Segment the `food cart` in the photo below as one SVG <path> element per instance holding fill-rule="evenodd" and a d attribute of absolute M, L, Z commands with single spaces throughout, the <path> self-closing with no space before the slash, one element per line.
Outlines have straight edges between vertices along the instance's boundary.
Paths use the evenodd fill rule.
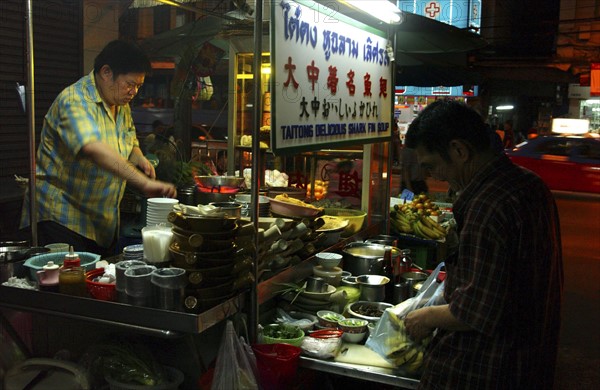
<path fill-rule="evenodd" d="M 393 62 L 388 58 L 391 34 L 340 14 L 334 29 L 322 22 L 327 14 L 310 8 L 310 1 L 285 1 L 270 6 L 272 54 L 264 55 L 262 39 L 255 39 L 252 53 L 241 53 L 232 46 L 232 51 L 247 67 L 231 61 L 232 83 L 246 83 L 249 79 L 264 80 L 268 84 L 254 83 L 253 98 L 235 93 L 230 109 L 230 135 L 227 149 L 232 153 L 248 153 L 252 160 L 251 216 L 255 231 L 259 231 L 259 199 L 266 161 L 277 161 L 278 166 L 303 171 L 294 183 L 314 198 L 316 183 L 325 174 L 337 174 L 337 188 L 330 181 L 328 191 L 354 200 L 354 208 L 365 212 L 366 218 L 362 229 L 318 250 L 337 251 L 350 243 L 388 232 L 391 167 L 390 147 L 393 115 Z M 76 343 L 82 338 L 72 332 L 76 327 L 97 333 L 89 336 L 90 340 L 101 340 L 115 328 L 166 340 L 182 341 L 191 358 L 185 364 L 177 363 L 188 370 L 206 369 L 203 361 L 212 359 L 218 346 L 214 340 L 222 329 L 222 321 L 240 313 L 248 314 L 250 337 L 255 340 L 260 321 L 273 307 L 278 284 L 301 281 L 310 275 L 316 262 L 314 252 L 266 279 L 258 278 L 258 252 L 255 257 L 254 274 L 257 283 L 212 307 L 198 312 L 178 312 L 39 291 L 32 291 L 0 286 L 0 306 L 6 309 L 32 313 L 45 329 L 44 334 L 36 334 L 34 342 L 45 345 L 41 350 L 51 353 L 64 341 Z M 344 363 L 301 357 L 301 367 L 408 388 L 415 388 L 419 380 L 407 376 L 401 371 L 362 364 Z M 350 171 L 331 171 L 332 162 L 342 160 L 361 161 Z M 269 127 L 268 148 L 261 147 L 261 128 Z M 237 111 L 237 107 L 248 107 L 247 100 L 252 100 L 254 113 L 247 119 L 248 112 Z M 267 79 L 261 71 L 265 56 L 272 72 Z M 343 51 L 337 38 L 345 36 L 349 45 Z M 254 36 L 263 37 L 262 24 L 256 24 Z M 242 136 L 252 136 L 251 144 L 242 144 Z M 255 18 L 263 19 L 259 0 Z M 316 22 L 308 17 L 310 11 L 320 15 Z M 46 325 L 64 327 L 68 332 L 50 328 Z M 203 345 L 204 357 L 198 356 L 199 344 Z M 234 170 L 235 161 L 231 158 L 228 169 Z M 317 40 L 328 36 L 327 46 Z M 292 65 L 302 72 L 291 73 Z M 261 246 L 257 233 L 255 247 Z M 309 78 L 301 77 L 305 68 Z M 316 114 L 326 112 L 326 116 Z"/>

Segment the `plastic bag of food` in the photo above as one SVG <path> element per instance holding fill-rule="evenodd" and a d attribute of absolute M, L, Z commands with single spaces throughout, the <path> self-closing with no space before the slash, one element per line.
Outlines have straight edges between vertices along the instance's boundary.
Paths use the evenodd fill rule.
<path fill-rule="evenodd" d="M 308 336 L 304 338 L 301 345 L 301 348 L 306 355 L 312 357 L 323 359 L 334 358 L 340 351 L 342 344 L 342 336 L 343 332 L 339 330 L 327 329 L 324 329 L 312 332 Z"/>
<path fill-rule="evenodd" d="M 386 309 L 376 326 L 374 331 L 370 333 L 365 345 L 380 355 L 392 364 L 398 367 L 402 366 L 409 372 L 417 372 L 421 367 L 426 344 L 430 340 L 428 338 L 419 343 L 415 342 L 408 336 L 404 324 L 404 319 L 408 313 L 421 307 L 444 304 L 443 296 L 444 282 L 437 279 L 444 264 L 442 261 L 425 281 L 416 296 L 408 299 L 393 307 Z"/>

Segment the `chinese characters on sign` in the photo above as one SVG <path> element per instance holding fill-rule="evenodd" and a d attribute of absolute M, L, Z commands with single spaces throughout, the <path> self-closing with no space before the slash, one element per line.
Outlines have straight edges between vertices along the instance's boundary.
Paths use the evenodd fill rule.
<path fill-rule="evenodd" d="M 366 143 L 388 140 L 391 135 L 390 124 L 393 106 L 392 73 L 393 67 L 387 52 L 389 43 L 385 33 L 348 18 L 312 1 L 295 1 L 283 0 L 272 5 L 272 26 L 271 35 L 273 40 L 271 93 L 273 97 L 272 134 L 272 149 L 280 152 L 285 151 L 314 150 L 345 143 Z"/>

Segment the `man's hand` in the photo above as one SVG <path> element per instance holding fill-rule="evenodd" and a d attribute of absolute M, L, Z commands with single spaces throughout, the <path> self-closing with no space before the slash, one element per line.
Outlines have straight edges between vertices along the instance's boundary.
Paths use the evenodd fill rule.
<path fill-rule="evenodd" d="M 430 307 L 423 307 L 425 308 L 418 309 L 411 312 L 406 316 L 404 322 L 407 332 L 412 339 L 418 342 L 422 340 L 433 333 L 434 329 L 428 325 L 428 318 L 430 315 Z"/>
<path fill-rule="evenodd" d="M 137 166 L 144 174 L 152 179 L 156 178 L 155 168 L 145 156 L 141 156 L 138 160 L 137 162 Z"/>
<path fill-rule="evenodd" d="M 411 312 L 407 315 L 404 321 L 407 332 L 415 341 L 419 341 L 431 334 L 434 330 L 439 328 L 454 331 L 473 331 L 471 327 L 460 321 L 451 313 L 448 304 L 442 304 L 444 305 L 429 306 L 418 309 Z"/>
<path fill-rule="evenodd" d="M 154 167 L 150 162 L 143 154 L 139 147 L 134 147 L 129 158 L 129 161 L 141 170 L 144 174 L 152 179 L 156 179 L 156 175 Z"/>
<path fill-rule="evenodd" d="M 175 186 L 171 184 L 156 180 L 147 180 L 144 184 L 141 189 L 146 196 L 151 197 L 163 197 L 174 198 L 177 196 L 177 192 Z"/>

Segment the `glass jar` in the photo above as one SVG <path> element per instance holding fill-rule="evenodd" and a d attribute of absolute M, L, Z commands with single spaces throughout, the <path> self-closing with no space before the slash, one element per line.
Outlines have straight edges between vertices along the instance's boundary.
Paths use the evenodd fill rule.
<path fill-rule="evenodd" d="M 64 268 L 64 267 L 60 269 L 59 278 L 59 292 L 65 294 L 83 297 L 88 297 L 87 291 L 85 271 L 83 267 L 70 267 Z"/>

